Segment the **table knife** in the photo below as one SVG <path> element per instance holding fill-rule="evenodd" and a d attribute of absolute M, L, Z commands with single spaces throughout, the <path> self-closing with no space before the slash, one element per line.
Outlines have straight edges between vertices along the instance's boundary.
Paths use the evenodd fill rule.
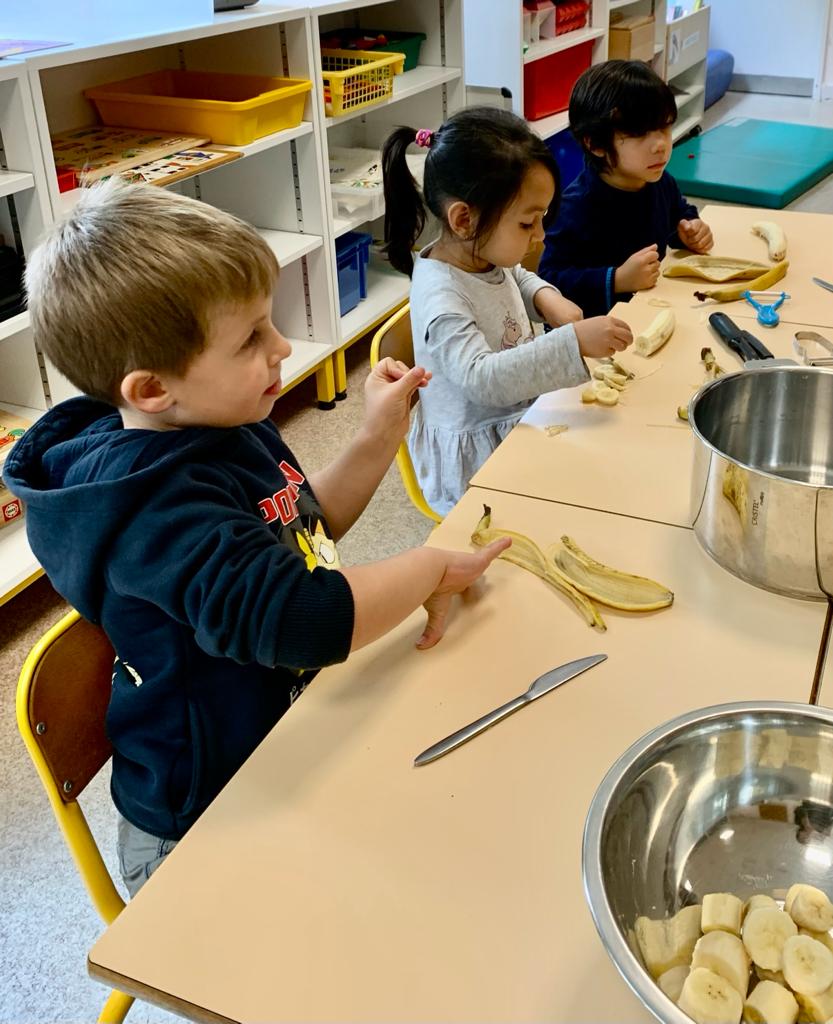
<path fill-rule="evenodd" d="M 833 291 L 833 284 L 823 279 L 817 277 L 813 277 L 812 281 L 819 286 L 827 290 Z"/>
<path fill-rule="evenodd" d="M 466 742 L 504 718 L 564 683 L 607 659 L 607 654 L 597 654 L 572 661 L 549 671 L 536 679 L 524 693 L 429 747 L 415 758 L 414 765 L 420 766 L 438 758 Z"/>

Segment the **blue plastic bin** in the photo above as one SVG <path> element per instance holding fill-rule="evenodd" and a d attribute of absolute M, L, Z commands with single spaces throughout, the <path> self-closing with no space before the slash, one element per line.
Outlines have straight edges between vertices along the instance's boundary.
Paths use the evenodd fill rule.
<path fill-rule="evenodd" d="M 339 296 L 339 314 L 343 316 L 357 306 L 359 302 L 366 294 L 366 283 L 362 280 L 367 276 L 363 263 L 361 248 L 355 237 L 355 233 L 349 233 L 336 240 L 337 273 Z"/>
<path fill-rule="evenodd" d="M 584 154 L 582 148 L 573 136 L 568 127 L 547 139 L 546 143 L 558 165 L 561 179 L 561 188 L 563 192 L 584 168 Z"/>
<path fill-rule="evenodd" d="M 349 247 L 355 248 L 359 254 L 360 288 L 360 298 L 364 299 L 367 295 L 367 274 L 372 238 L 370 234 L 362 232 L 348 232 L 337 241 L 337 251 L 341 251 L 342 246 L 345 250 Z"/>

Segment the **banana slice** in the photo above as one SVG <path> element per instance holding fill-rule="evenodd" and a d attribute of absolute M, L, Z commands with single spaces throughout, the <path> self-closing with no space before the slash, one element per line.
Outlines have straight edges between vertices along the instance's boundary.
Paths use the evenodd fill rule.
<path fill-rule="evenodd" d="M 704 896 L 702 907 L 702 930 L 704 934 L 717 930 L 725 931 L 740 936 L 743 905 L 742 901 L 736 896 L 726 893 L 713 893 Z"/>
<path fill-rule="evenodd" d="M 813 930 L 799 927 L 799 934 L 803 934 L 808 935 L 825 945 L 833 953 L 833 936 L 831 936 L 830 932 L 817 932 Z"/>
<path fill-rule="evenodd" d="M 771 896 L 764 894 L 753 894 L 746 902 L 744 906 L 743 915 L 744 919 L 752 910 L 765 907 L 771 909 L 780 909 L 776 901 Z"/>
<path fill-rule="evenodd" d="M 618 403 L 619 399 L 619 393 L 616 389 L 601 381 L 597 381 L 594 386 L 595 396 L 596 403 L 607 406 L 612 406 Z"/>
<path fill-rule="evenodd" d="M 677 1003 L 680 997 L 684 983 L 690 972 L 690 967 L 681 965 L 664 972 L 657 980 L 658 985 L 668 998 Z"/>
<path fill-rule="evenodd" d="M 833 905 L 827 895 L 821 890 L 812 886 L 803 884 L 795 884 L 787 891 L 785 899 L 785 911 L 790 915 L 797 925 L 814 931 L 825 932 L 833 927 Z"/>
<path fill-rule="evenodd" d="M 657 979 L 674 967 L 686 966 L 690 963 L 695 945 L 700 935 L 701 907 L 696 905 L 681 910 L 670 919 L 654 920 L 644 917 L 637 918 L 635 925 L 636 938 L 644 964 L 653 978 Z"/>
<path fill-rule="evenodd" d="M 705 968 L 726 979 L 741 996 L 745 997 L 748 989 L 750 964 L 747 952 L 741 940 L 735 935 L 722 931 L 716 930 L 702 936 L 695 945 L 691 962 L 692 968 Z"/>
<path fill-rule="evenodd" d="M 743 924 L 742 931 L 743 943 L 749 955 L 756 965 L 767 970 L 776 971 L 781 970 L 783 946 L 787 939 L 797 935 L 797 927 L 791 917 L 784 911 L 762 907 L 749 912 Z"/>
<path fill-rule="evenodd" d="M 743 1007 L 743 1001 L 740 995 L 725 978 L 702 966 L 691 970 L 685 982 L 677 1005 L 698 1024 L 739 1024 Z"/>
<path fill-rule="evenodd" d="M 819 995 L 833 985 L 833 954 L 824 945 L 808 936 L 796 935 L 786 940 L 783 949 L 783 972 L 787 983 L 795 992 L 809 996 Z"/>
<path fill-rule="evenodd" d="M 795 1024 L 798 1016 L 799 1006 L 794 996 L 784 987 L 771 981 L 761 981 L 746 1000 L 743 1009 L 743 1020 L 749 1024 Z"/>
<path fill-rule="evenodd" d="M 787 985 L 782 971 L 773 971 L 754 965 L 754 971 L 757 977 L 761 981 L 772 981 L 783 986 Z"/>
<path fill-rule="evenodd" d="M 817 996 L 809 996 L 796 993 L 796 998 L 801 1009 L 801 1019 L 810 1021 L 814 1024 L 823 1024 L 833 1018 L 833 986 Z"/>

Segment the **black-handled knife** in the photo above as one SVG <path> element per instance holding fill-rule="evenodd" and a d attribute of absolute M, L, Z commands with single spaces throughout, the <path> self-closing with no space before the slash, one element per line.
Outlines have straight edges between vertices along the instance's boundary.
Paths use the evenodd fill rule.
<path fill-rule="evenodd" d="M 744 362 L 763 359 L 773 358 L 773 355 L 762 342 L 749 332 L 738 327 L 736 323 L 724 313 L 717 312 L 709 315 L 709 323 L 727 347 L 740 357 Z"/>

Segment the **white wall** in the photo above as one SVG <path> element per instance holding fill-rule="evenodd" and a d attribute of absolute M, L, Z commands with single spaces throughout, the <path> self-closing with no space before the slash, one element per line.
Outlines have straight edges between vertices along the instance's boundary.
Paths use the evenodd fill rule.
<path fill-rule="evenodd" d="M 781 0 L 710 0 L 711 12 L 709 47 L 729 50 L 735 57 L 735 74 L 742 75 L 813 79 L 815 84 L 814 94 L 819 95 L 823 74 L 831 0 L 802 0 L 789 4 Z"/>

